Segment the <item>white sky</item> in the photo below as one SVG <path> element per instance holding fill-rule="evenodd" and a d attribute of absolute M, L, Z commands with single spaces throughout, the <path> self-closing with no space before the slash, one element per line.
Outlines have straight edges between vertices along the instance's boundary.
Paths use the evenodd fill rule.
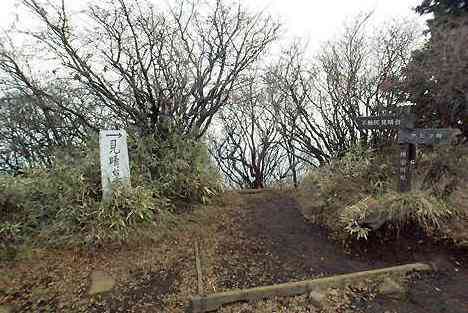
<path fill-rule="evenodd" d="M 270 12 L 279 17 L 291 35 L 308 38 L 312 44 L 318 41 L 322 41 L 328 39 L 338 32 L 345 21 L 363 12 L 374 11 L 373 19 L 377 22 L 382 22 L 393 18 L 404 17 L 418 19 L 423 23 L 424 19 L 419 17 L 412 9 L 422 1 L 420 0 L 243 0 L 243 2 L 256 9 L 265 9 Z"/>
<path fill-rule="evenodd" d="M 287 32 L 285 38 L 300 37 L 307 39 L 311 47 L 315 48 L 319 46 L 321 42 L 331 38 L 338 33 L 345 20 L 351 18 L 359 13 L 364 12 L 374 11 L 373 21 L 377 23 L 395 18 L 404 17 L 419 19 L 422 25 L 424 19 L 420 17 L 411 9 L 422 1 L 420 0 L 237 0 L 255 10 L 264 10 L 279 18 Z M 18 11 L 20 14 L 20 21 L 24 26 L 21 11 L 14 6 L 20 2 L 19 0 L 0 0 L 0 28 L 4 28 L 11 24 L 16 18 Z M 65 0 L 67 6 L 77 10 L 85 7 L 89 0 Z M 153 2 L 158 3 L 170 4 L 173 0 L 153 0 Z"/>

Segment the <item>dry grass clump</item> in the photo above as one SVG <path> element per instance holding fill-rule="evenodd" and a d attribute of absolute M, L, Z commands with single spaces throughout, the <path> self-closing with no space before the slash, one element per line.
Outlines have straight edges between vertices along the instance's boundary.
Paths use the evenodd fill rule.
<path fill-rule="evenodd" d="M 456 242 L 468 242 L 468 230 L 459 239 L 460 230 L 468 225 L 468 150 L 467 146 L 445 147 L 419 149 L 413 181 L 413 191 L 405 194 L 397 193 L 398 147 L 393 147 L 380 151 L 357 149 L 349 152 L 343 159 L 332 162 L 330 165 L 310 171 L 300 187 L 297 196 L 304 216 L 313 223 L 320 223 L 330 228 L 336 237 L 342 239 L 348 238 L 365 239 L 375 230 L 392 230 L 395 235 L 404 225 L 415 225 L 430 235 L 434 235 L 448 239 L 457 237 Z"/>
<path fill-rule="evenodd" d="M 457 209 L 451 209 L 447 203 L 427 193 L 421 192 L 403 193 L 405 194 L 389 192 L 378 198 L 368 197 L 350 206 L 345 207 L 340 214 L 339 222 L 346 231 L 352 236 L 358 239 L 362 238 L 367 239 L 371 231 L 385 224 L 389 225 L 397 230 L 407 225 L 417 225 L 423 229 L 426 233 L 432 233 L 440 229 L 442 225 L 458 214 Z"/>
<path fill-rule="evenodd" d="M 334 161 L 328 166 L 310 170 L 304 179 L 297 193 L 297 198 L 305 217 L 312 222 L 330 226 L 335 224 L 339 219 L 342 209 L 358 202 L 369 195 L 378 195 L 391 188 L 393 184 L 392 171 L 392 166 L 385 160 L 385 156 L 392 152 L 381 154 L 359 148 L 347 154 L 343 159 Z"/>

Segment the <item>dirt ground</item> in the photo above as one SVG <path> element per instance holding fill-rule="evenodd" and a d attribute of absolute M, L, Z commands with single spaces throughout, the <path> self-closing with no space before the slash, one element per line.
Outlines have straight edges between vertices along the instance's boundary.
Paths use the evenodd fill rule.
<path fill-rule="evenodd" d="M 304 220 L 291 193 L 268 191 L 256 194 L 229 194 L 224 197 L 224 205 L 216 205 L 180 218 L 179 222 L 165 230 L 154 230 L 154 238 L 141 240 L 130 244 L 84 251 L 74 250 L 66 251 L 34 250 L 17 262 L 0 264 L 0 304 L 14 305 L 17 312 L 186 312 L 189 297 L 197 293 L 194 250 L 194 240 L 199 240 L 205 293 L 209 293 L 307 279 L 420 261 L 436 263 L 440 270 L 438 274 L 408 277 L 409 292 L 406 298 L 397 300 L 375 297 L 370 290 L 346 290 L 346 296 L 339 295 L 334 298 L 347 298 L 345 303 L 331 301 L 331 307 L 318 310 L 304 297 L 277 299 L 257 303 L 229 305 L 221 309 L 222 313 L 289 312 L 443 313 L 468 313 L 468 252 L 449 248 L 431 242 L 414 231 L 402 236 L 396 242 L 376 238 L 368 242 L 358 243 L 344 250 L 342 246 L 329 238 L 326 230 L 316 225 L 311 225 Z M 115 277 L 117 284 L 113 291 L 102 296 L 88 297 L 89 275 L 92 270 L 103 270 Z"/>
<path fill-rule="evenodd" d="M 264 193 L 247 196 L 245 207 L 241 210 L 232 212 L 234 225 L 229 228 L 231 233 L 219 248 L 218 254 L 222 261 L 218 262 L 219 283 L 224 289 L 241 288 L 300 280 L 416 262 L 432 262 L 440 269 L 440 273 L 423 277 L 409 277 L 408 282 L 410 291 L 407 300 L 398 301 L 375 298 L 370 301 L 361 301 L 364 296 L 359 298 L 360 305 L 351 302 L 349 312 L 366 312 L 373 313 L 392 312 L 413 313 L 468 312 L 468 251 L 461 251 L 436 244 L 416 233 L 402 234 L 397 241 L 379 239 L 358 243 L 348 248 L 349 253 L 345 253 L 340 245 L 327 237 L 327 231 L 319 226 L 308 224 L 300 213 L 293 197 L 286 194 Z"/>

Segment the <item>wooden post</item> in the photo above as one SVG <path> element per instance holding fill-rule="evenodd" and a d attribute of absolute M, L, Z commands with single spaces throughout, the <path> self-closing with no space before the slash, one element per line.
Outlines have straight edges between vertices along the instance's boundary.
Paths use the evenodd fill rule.
<path fill-rule="evenodd" d="M 406 144 L 400 144 L 399 165 L 399 191 L 403 193 L 411 191 L 411 184 L 413 167 L 412 162 L 415 158 L 416 147 L 414 144 L 410 144 L 404 143 Z"/>
<path fill-rule="evenodd" d="M 400 141 L 404 134 L 409 133 L 415 126 L 415 115 L 408 112 L 406 112 L 401 116 L 401 120 L 399 134 L 400 149 L 399 162 L 399 191 L 403 193 L 411 191 L 412 176 L 413 166 L 412 162 L 414 162 L 416 157 L 416 145 L 408 142 L 407 141 L 401 142 Z"/>
<path fill-rule="evenodd" d="M 198 240 L 195 240 L 195 246 L 194 244 L 195 252 L 196 263 L 197 279 L 197 287 L 198 295 L 202 296 L 203 294 L 203 286 L 202 271 L 200 257 L 198 242 Z"/>
<path fill-rule="evenodd" d="M 409 192 L 411 188 L 412 173 L 415 167 L 416 155 L 416 145 L 420 145 L 449 144 L 453 138 L 456 130 L 448 128 L 444 129 L 423 129 L 415 128 L 415 124 L 416 118 L 415 114 L 408 112 L 408 110 L 403 109 L 401 114 L 397 117 L 396 115 L 378 116 L 366 116 L 356 118 L 360 129 L 380 130 L 385 129 L 399 129 L 398 138 L 398 142 L 400 146 L 400 150 L 398 162 L 399 188 L 399 192 Z"/>

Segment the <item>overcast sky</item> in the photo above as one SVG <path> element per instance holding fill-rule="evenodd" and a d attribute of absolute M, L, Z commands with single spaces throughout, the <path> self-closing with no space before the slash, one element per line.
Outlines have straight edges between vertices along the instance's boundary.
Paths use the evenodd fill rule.
<path fill-rule="evenodd" d="M 359 12 L 365 12 L 374 11 L 373 21 L 377 23 L 394 18 L 405 17 L 417 19 L 423 24 L 423 18 L 417 16 L 412 9 L 422 0 L 240 0 L 240 2 L 256 10 L 265 10 L 276 16 L 281 20 L 286 31 L 286 37 L 302 37 L 308 39 L 309 43 L 312 47 L 316 47 L 322 42 L 332 37 L 338 33 L 345 20 L 357 15 Z M 0 0 L 0 27 L 6 27 L 14 21 L 17 13 L 21 14 L 21 10 L 14 6 L 20 2 L 19 0 Z M 85 7 L 89 1 L 85 0 L 66 0 L 66 5 L 77 10 Z M 170 4 L 172 0 L 152 0 L 156 3 L 161 3 Z M 23 19 L 20 19 L 23 25 Z"/>
<path fill-rule="evenodd" d="M 280 17 L 284 25 L 293 36 L 297 36 L 309 38 L 311 42 L 326 40 L 338 32 L 346 19 L 352 18 L 361 12 L 365 12 L 374 11 L 374 20 L 377 22 L 399 17 L 405 17 L 423 20 L 415 13 L 413 9 L 422 0 L 244 0 L 245 3 L 255 8 L 260 9 L 265 8 L 270 12 Z"/>

